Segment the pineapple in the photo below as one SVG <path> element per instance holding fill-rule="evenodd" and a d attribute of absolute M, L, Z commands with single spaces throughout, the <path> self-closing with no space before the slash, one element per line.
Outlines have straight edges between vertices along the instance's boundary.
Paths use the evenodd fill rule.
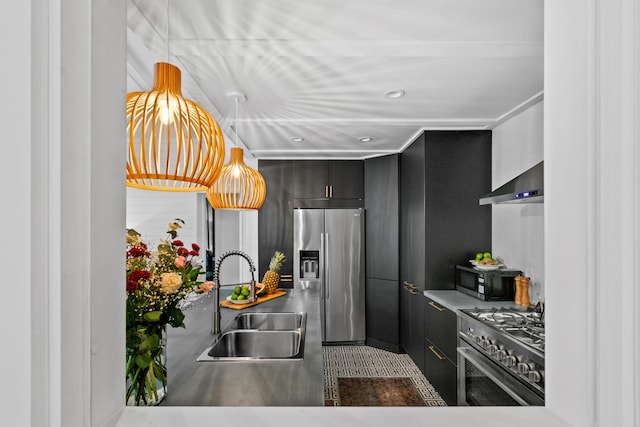
<path fill-rule="evenodd" d="M 271 294 L 275 292 L 278 287 L 279 281 L 279 275 L 278 273 L 284 262 L 286 258 L 282 252 L 276 251 L 270 261 L 269 266 L 269 270 L 265 272 L 262 282 L 264 284 L 266 293 Z"/>

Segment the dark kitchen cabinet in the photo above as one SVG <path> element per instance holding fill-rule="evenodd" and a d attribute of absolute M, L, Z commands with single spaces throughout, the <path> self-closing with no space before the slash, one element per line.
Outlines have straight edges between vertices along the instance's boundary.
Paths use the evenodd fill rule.
<path fill-rule="evenodd" d="M 457 406 L 457 366 L 448 357 L 444 356 L 440 350 L 429 339 L 425 339 L 425 368 L 424 372 L 425 376 L 448 405 L 453 406 Z"/>
<path fill-rule="evenodd" d="M 425 368 L 424 372 L 426 377 L 449 406 L 454 406 L 458 403 L 456 393 L 457 385 L 457 318 L 456 314 L 430 299 L 426 297 L 425 310 Z"/>
<path fill-rule="evenodd" d="M 364 199 L 364 186 L 363 161 L 357 160 L 338 160 L 334 161 L 328 160 L 297 160 L 292 162 L 294 167 L 293 186 L 293 199 Z"/>
<path fill-rule="evenodd" d="M 282 251 L 287 258 L 280 271 L 281 280 L 280 287 L 287 288 L 292 287 L 293 259 L 293 161 L 281 160 L 259 160 L 258 169 L 265 179 L 267 193 L 264 204 L 258 212 L 258 237 L 259 251 L 258 274 L 257 280 L 261 280 L 275 251 Z"/>
<path fill-rule="evenodd" d="M 399 317 L 399 197 L 399 155 L 395 154 L 364 160 L 366 228 L 366 306 L 367 328 L 366 341 L 368 345 L 389 351 L 400 352 Z"/>
<path fill-rule="evenodd" d="M 454 289 L 454 273 L 456 264 L 465 263 L 476 251 L 491 247 L 491 206 L 479 206 L 478 199 L 491 190 L 491 131 L 425 131 L 400 155 L 400 325 L 402 346 L 421 369 L 425 370 L 425 307 L 424 290 L 445 289 Z"/>
<path fill-rule="evenodd" d="M 400 335 L 402 348 L 406 351 L 419 368 L 424 372 L 424 298 L 421 293 L 424 289 L 425 223 L 424 219 L 425 183 L 425 160 L 424 133 L 406 149 L 400 156 L 400 296 Z"/>
<path fill-rule="evenodd" d="M 457 316 L 453 311 L 449 310 L 431 299 L 426 298 L 425 313 L 425 336 L 443 352 L 445 356 L 455 363 L 457 359 Z"/>

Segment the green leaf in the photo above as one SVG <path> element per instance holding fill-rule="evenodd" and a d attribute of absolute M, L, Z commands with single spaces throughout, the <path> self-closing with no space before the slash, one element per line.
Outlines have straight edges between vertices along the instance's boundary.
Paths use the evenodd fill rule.
<path fill-rule="evenodd" d="M 150 353 L 146 352 L 148 353 L 141 354 L 136 357 L 136 365 L 140 367 L 142 369 L 144 369 L 148 367 L 151 361 L 151 358 Z"/>
<path fill-rule="evenodd" d="M 148 322 L 157 322 L 159 321 L 162 314 L 162 312 L 160 311 L 151 311 L 153 312 L 148 312 L 143 315 L 143 319 Z"/>
<path fill-rule="evenodd" d="M 179 309 L 174 307 L 171 311 L 171 314 L 169 324 L 173 327 L 185 327 L 184 322 L 183 322 L 185 317 L 184 313 Z"/>
<path fill-rule="evenodd" d="M 152 334 L 145 338 L 140 345 L 139 350 L 142 352 L 149 352 L 159 347 L 160 341 L 160 337 L 156 334 Z"/>

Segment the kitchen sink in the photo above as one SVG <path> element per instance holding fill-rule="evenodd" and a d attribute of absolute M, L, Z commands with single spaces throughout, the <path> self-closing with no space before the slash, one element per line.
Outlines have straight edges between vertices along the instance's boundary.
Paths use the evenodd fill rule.
<path fill-rule="evenodd" d="M 249 329 L 260 330 L 293 330 L 302 328 L 306 320 L 306 313 L 282 313 L 251 312 L 240 314 L 235 318 L 230 329 L 243 330 Z"/>
<path fill-rule="evenodd" d="M 271 360 L 302 359 L 304 346 L 304 336 L 301 330 L 231 330 L 224 333 L 199 357 L 197 361 L 243 361 L 273 359 Z"/>
<path fill-rule="evenodd" d="M 214 341 L 198 358 L 197 362 L 212 361 L 231 361 L 229 362 L 276 360 L 303 360 L 307 313 L 276 313 L 250 312 L 237 315 L 227 330 L 218 336 Z"/>

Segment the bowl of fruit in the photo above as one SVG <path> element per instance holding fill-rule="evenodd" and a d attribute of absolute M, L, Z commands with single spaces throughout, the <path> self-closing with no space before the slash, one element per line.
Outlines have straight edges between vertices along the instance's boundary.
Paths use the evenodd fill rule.
<path fill-rule="evenodd" d="M 234 287 L 233 293 L 225 299 L 234 304 L 246 304 L 250 302 L 250 285 L 239 285 Z M 258 296 L 264 291 L 264 285 L 260 283 L 255 283 L 255 291 Z"/>
<path fill-rule="evenodd" d="M 497 259 L 493 258 L 490 252 L 483 252 L 481 253 L 477 253 L 475 259 L 470 261 L 477 269 L 486 271 L 499 269 L 502 265 Z"/>

